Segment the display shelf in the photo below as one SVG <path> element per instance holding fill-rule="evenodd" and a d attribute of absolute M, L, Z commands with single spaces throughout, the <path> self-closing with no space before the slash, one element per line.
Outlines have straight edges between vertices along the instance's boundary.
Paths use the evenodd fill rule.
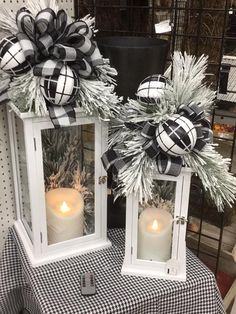
<path fill-rule="evenodd" d="M 236 103 L 229 102 L 222 100 L 218 100 L 216 106 L 216 107 L 213 111 L 212 116 L 213 136 L 219 146 L 218 146 L 217 150 L 226 158 L 230 158 L 231 162 L 229 168 L 234 174 L 236 170 L 236 156 L 235 151 L 236 129 Z M 219 133 L 223 134 L 223 136 L 219 136 Z M 227 145 L 230 143 L 232 145 Z M 218 135 L 215 134 L 218 133 Z"/>
<path fill-rule="evenodd" d="M 233 142 L 235 140 L 228 138 L 221 137 L 215 136 L 214 135 L 214 139 L 217 139 L 223 141 Z"/>

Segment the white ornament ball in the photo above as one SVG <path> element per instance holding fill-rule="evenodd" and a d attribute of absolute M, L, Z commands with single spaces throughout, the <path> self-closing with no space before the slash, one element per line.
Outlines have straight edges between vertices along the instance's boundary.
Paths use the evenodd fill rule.
<path fill-rule="evenodd" d="M 15 76 L 21 75 L 25 73 L 31 69 L 31 65 L 30 64 L 26 59 L 24 53 L 18 40 L 15 36 L 8 36 L 10 37 L 3 38 L 0 42 L 0 69 L 4 71 Z"/>
<path fill-rule="evenodd" d="M 164 76 L 159 74 L 157 74 L 149 76 L 142 81 L 139 86 L 136 95 L 138 100 L 144 103 L 150 104 L 159 103 L 161 98 L 162 96 L 163 98 L 164 90 L 169 87 L 170 87 L 170 83 L 168 79 Z"/>
<path fill-rule="evenodd" d="M 193 124 L 190 120 L 185 117 L 178 114 L 175 114 L 166 121 L 160 122 L 157 128 L 156 133 L 156 139 L 161 149 L 167 154 L 174 156 L 181 156 L 186 154 L 190 152 L 194 147 L 196 143 L 197 139 L 197 133 L 195 128 Z"/>
<path fill-rule="evenodd" d="M 65 64 L 61 69 L 59 76 L 55 76 L 43 77 L 40 80 L 40 88 L 43 95 L 48 101 L 54 105 L 61 106 L 73 102 L 78 95 L 79 91 L 79 79 L 75 71 Z"/>

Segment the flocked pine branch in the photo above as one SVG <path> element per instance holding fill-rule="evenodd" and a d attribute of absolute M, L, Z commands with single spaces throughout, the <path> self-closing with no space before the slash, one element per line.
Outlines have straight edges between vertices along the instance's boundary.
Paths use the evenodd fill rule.
<path fill-rule="evenodd" d="M 14 35 L 18 33 L 18 29 L 16 23 L 15 17 L 15 13 L 11 12 L 11 10 L 7 10 L 2 6 L 0 6 L 0 27 L 1 33 L 3 33 L 7 35 L 13 34 Z"/>
<path fill-rule="evenodd" d="M 114 77 L 118 74 L 116 69 L 110 66 L 110 64 L 109 59 L 103 59 L 104 64 L 102 65 L 97 66 L 95 69 L 95 71 L 97 75 L 97 79 L 105 83 L 107 83 L 111 84 L 116 85 L 116 81 Z"/>
<path fill-rule="evenodd" d="M 158 124 L 161 120 L 165 120 L 174 113 L 176 113 L 179 105 L 193 102 L 197 104 L 204 110 L 205 116 L 207 116 L 215 98 L 215 92 L 208 88 L 204 82 L 207 66 L 207 57 L 201 56 L 198 60 L 194 57 L 176 52 L 173 58 L 173 82 L 171 82 L 171 86 L 165 89 L 164 94 L 155 104 L 145 104 L 137 100 L 129 100 L 121 109 L 122 118 L 118 117 L 117 127 L 112 128 L 109 142 L 109 146 L 115 148 L 123 157 L 132 156 L 132 160 L 125 167 L 121 169 L 118 175 L 118 186 L 123 194 L 128 195 L 132 193 L 139 194 L 140 201 L 150 201 L 153 197 L 153 172 L 157 170 L 156 161 L 149 158 L 142 148 L 145 141 L 141 134 L 142 122 L 151 121 Z M 228 171 L 229 159 L 225 159 L 215 151 L 215 145 L 207 144 L 201 152 L 193 151 L 189 154 L 182 156 L 185 162 L 200 178 L 205 189 L 220 211 L 227 205 L 231 205 L 235 201 L 236 189 L 236 179 Z M 129 129 L 128 123 L 130 122 L 139 124 L 137 129 Z"/>
<path fill-rule="evenodd" d="M 151 120 L 155 123 L 158 123 L 163 120 L 166 120 L 176 112 L 180 104 L 188 104 L 192 102 L 199 104 L 204 111 L 206 116 L 208 115 L 215 99 L 215 92 L 208 87 L 204 81 L 207 67 L 207 57 L 202 55 L 198 60 L 193 56 L 185 54 L 183 55 L 179 52 L 175 52 L 173 57 L 172 72 L 170 67 L 167 71 L 165 75 L 172 75 L 171 86 L 167 85 L 167 88 L 163 91 L 163 95 L 153 103 L 143 103 L 137 100 L 129 99 L 125 105 L 121 107 L 121 116 L 124 118 L 117 117 L 117 119 L 124 122 L 127 120 L 134 123 L 142 122 Z"/>
<path fill-rule="evenodd" d="M 119 97 L 114 93 L 114 85 L 108 85 L 101 81 L 84 79 L 80 78 L 80 91 L 77 102 L 77 107 L 81 107 L 85 110 L 88 115 L 95 115 L 99 117 L 104 120 L 109 120 L 110 116 L 113 116 L 119 112 L 119 106 L 118 104 L 120 101 Z"/>
<path fill-rule="evenodd" d="M 47 111 L 46 104 L 43 96 L 40 90 L 39 84 L 40 78 L 33 75 L 33 70 L 31 70 L 25 74 L 24 74 L 19 77 L 13 77 L 8 92 L 9 97 L 21 112 L 34 111 L 38 115 L 46 115 Z"/>
<path fill-rule="evenodd" d="M 201 103 L 202 108 L 204 109 L 206 114 L 208 114 L 212 106 L 212 104 L 216 96 L 216 92 L 207 87 L 204 81 L 206 74 L 207 67 L 208 57 L 203 55 L 198 59 L 194 56 L 190 55 L 176 51 L 174 53 L 172 65 L 172 71 L 168 70 L 165 74 L 171 76 L 172 85 L 172 89 L 166 89 L 164 93 L 164 98 L 170 101 L 176 108 L 182 104 L 188 104 L 191 102 Z"/>
<path fill-rule="evenodd" d="M 122 124 L 116 124 L 118 125 L 114 128 L 113 129 L 113 125 L 110 126 L 108 144 L 109 148 L 113 147 L 114 145 L 116 146 L 123 145 L 125 138 L 127 141 L 127 137 L 133 136 L 132 135 L 129 129 L 124 128 L 124 125 Z"/>
<path fill-rule="evenodd" d="M 34 82 L 35 78 L 33 74 L 33 69 L 28 72 L 18 77 L 13 77 L 11 82 L 10 85 L 8 92 L 10 98 L 13 102 L 18 108 L 21 112 L 25 112 L 29 110 L 32 104 L 32 101 L 34 98 L 35 91 L 30 90 L 32 91 L 29 92 L 29 86 Z"/>
<path fill-rule="evenodd" d="M 131 164 L 121 170 L 118 175 L 118 179 L 120 190 L 120 194 L 129 195 L 133 193 L 137 196 L 138 194 L 140 202 L 146 202 L 152 197 L 153 179 L 153 173 L 155 169 L 155 165 L 152 159 L 146 157 L 145 152 L 141 152 L 133 157 Z"/>
<path fill-rule="evenodd" d="M 228 168 L 230 161 L 230 159 L 222 157 L 219 153 L 215 151 L 215 147 L 213 145 L 207 144 L 203 150 L 199 152 L 192 152 L 184 157 L 186 164 L 191 167 L 194 172 L 198 174 L 198 175 L 201 180 L 205 190 L 208 191 L 211 198 L 213 200 L 219 211 L 222 211 L 225 205 L 232 206 L 235 200 L 236 190 L 236 178 L 232 174 L 228 172 Z"/>
<path fill-rule="evenodd" d="M 168 119 L 169 117 L 175 113 L 176 109 L 177 108 L 170 103 L 170 102 L 164 100 L 164 99 L 159 103 L 157 100 L 156 103 L 150 104 L 148 104 L 142 103 L 136 100 L 130 99 L 129 99 L 127 104 L 121 107 L 121 113 L 124 121 L 128 120 L 130 122 L 137 123 L 139 122 L 152 121 L 155 123 L 159 123 L 160 121 Z M 121 120 L 119 117 L 117 118 Z"/>
<path fill-rule="evenodd" d="M 87 15 L 80 19 L 83 20 L 90 28 L 94 29 L 95 25 L 95 18 L 90 16 L 90 14 Z"/>
<path fill-rule="evenodd" d="M 149 158 L 143 150 L 142 147 L 145 141 L 136 130 L 136 134 L 132 133 L 133 136 L 129 137 L 123 139 L 123 147 L 120 142 L 121 148 L 118 147 L 117 151 L 125 157 L 133 156 L 131 163 L 127 163 L 127 167 L 122 168 L 118 175 L 118 180 L 121 194 L 129 195 L 133 192 L 139 196 L 140 201 L 148 201 L 152 195 L 153 179 L 153 172 L 155 168 L 155 161 Z"/>

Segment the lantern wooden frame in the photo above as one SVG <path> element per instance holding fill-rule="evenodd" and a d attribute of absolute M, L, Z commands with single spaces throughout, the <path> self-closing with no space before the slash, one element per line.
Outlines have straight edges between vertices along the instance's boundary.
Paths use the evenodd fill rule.
<path fill-rule="evenodd" d="M 104 248 L 112 245 L 107 238 L 107 196 L 106 173 L 102 166 L 101 157 L 102 153 L 107 150 L 108 126 L 106 122 L 100 120 L 96 117 L 88 116 L 81 109 L 76 109 L 76 122 L 70 126 L 74 126 L 88 124 L 94 124 L 95 135 L 94 142 L 95 149 L 94 156 L 94 167 L 95 171 L 94 184 L 94 191 L 95 232 L 91 234 L 62 242 L 48 245 L 45 196 L 43 170 L 41 130 L 53 128 L 52 122 L 48 116 L 40 117 L 32 113 L 21 113 L 12 103 L 8 103 L 8 120 L 11 154 L 13 169 L 13 176 L 16 204 L 16 217 L 15 228 L 22 241 L 33 267 L 54 261 Z M 17 152 L 17 145 L 15 123 L 15 116 L 20 118 L 23 123 L 24 131 L 24 142 L 25 146 L 29 193 L 32 227 L 32 231 L 27 229 L 26 225 L 22 222 L 21 213 L 21 188 L 19 184 L 19 160 Z"/>
<path fill-rule="evenodd" d="M 186 244 L 185 240 L 186 232 L 186 227 L 188 208 L 190 187 L 191 175 L 191 168 L 182 168 L 180 175 L 176 177 L 158 174 L 159 173 L 154 174 L 154 180 L 172 181 L 176 182 L 174 215 L 173 222 L 171 259 L 166 262 L 143 260 L 137 258 L 137 249 L 138 243 L 137 239 L 138 229 L 138 218 L 139 198 L 133 194 L 127 197 L 126 206 L 126 229 L 125 252 L 125 257 L 121 273 L 125 275 L 133 275 L 138 276 L 159 278 L 180 281 L 186 281 Z"/>

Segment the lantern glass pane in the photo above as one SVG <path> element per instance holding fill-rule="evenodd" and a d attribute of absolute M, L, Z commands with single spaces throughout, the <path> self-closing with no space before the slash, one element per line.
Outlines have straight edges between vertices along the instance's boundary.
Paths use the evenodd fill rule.
<path fill-rule="evenodd" d="M 27 161 L 26 157 L 24 129 L 23 120 L 15 115 L 15 120 L 16 142 L 16 155 L 15 157 L 18 162 L 17 176 L 19 201 L 20 211 L 20 218 L 31 240 L 32 238 L 32 223 L 30 206 L 29 189 L 28 180 Z"/>
<path fill-rule="evenodd" d="M 86 236 L 95 232 L 95 203 L 94 199 L 95 195 L 94 183 L 95 163 L 95 129 L 94 124 L 88 124 L 53 129 L 42 130 L 42 145 L 46 204 L 48 245 Z"/>
<path fill-rule="evenodd" d="M 163 262 L 167 262 L 171 257 L 172 245 L 173 223 L 175 204 L 176 186 L 176 182 L 174 181 L 155 180 L 153 190 L 153 199 L 148 201 L 145 205 L 139 205 L 139 210 L 137 228 L 138 228 L 137 237 L 137 258 L 143 260 Z"/>

